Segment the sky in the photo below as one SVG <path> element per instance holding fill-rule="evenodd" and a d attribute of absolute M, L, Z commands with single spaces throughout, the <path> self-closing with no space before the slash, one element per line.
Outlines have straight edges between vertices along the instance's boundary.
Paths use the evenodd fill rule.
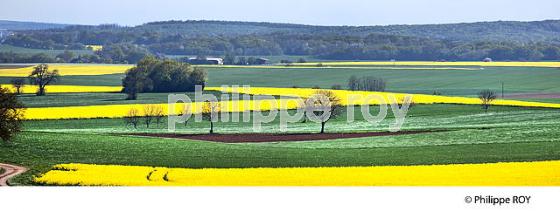
<path fill-rule="evenodd" d="M 274 1 L 258 0 L 219 0 L 203 1 L 181 0 L 49 0 L 0 0 L 0 20 L 11 20 L 92 25 L 112 23 L 131 26 L 153 21 L 176 20 L 220 20 L 292 23 L 318 25 L 380 25 L 403 24 L 432 24 L 506 20 L 529 21 L 552 19 L 560 19 L 560 0 L 554 0 L 382 0 L 313 0 L 278 0 Z"/>

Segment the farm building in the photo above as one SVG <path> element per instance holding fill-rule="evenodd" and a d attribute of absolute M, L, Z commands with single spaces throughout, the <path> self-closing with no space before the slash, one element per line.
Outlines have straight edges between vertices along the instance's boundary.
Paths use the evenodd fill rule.
<path fill-rule="evenodd" d="M 202 64 L 219 65 L 223 65 L 223 60 L 222 58 L 212 57 L 203 58 L 193 57 L 189 57 L 186 62 L 190 63 L 191 64 Z"/>
<path fill-rule="evenodd" d="M 267 64 L 267 63 L 269 60 L 265 58 L 257 58 L 256 60 L 256 64 L 258 65 L 262 65 Z"/>

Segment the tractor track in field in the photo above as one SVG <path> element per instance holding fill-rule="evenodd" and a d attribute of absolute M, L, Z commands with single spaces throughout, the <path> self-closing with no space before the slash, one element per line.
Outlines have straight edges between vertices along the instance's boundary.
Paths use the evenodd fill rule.
<path fill-rule="evenodd" d="M 7 164 L 0 163 L 0 168 L 4 169 L 5 171 L 1 174 L 0 175 L 0 186 L 9 186 L 8 181 L 11 178 L 23 173 L 27 171 L 27 168 L 24 167 Z"/>

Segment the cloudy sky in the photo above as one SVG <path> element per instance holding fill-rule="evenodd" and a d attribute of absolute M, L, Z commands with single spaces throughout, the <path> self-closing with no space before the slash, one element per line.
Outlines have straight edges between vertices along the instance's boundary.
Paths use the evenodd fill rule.
<path fill-rule="evenodd" d="M 279 0 L 275 1 L 255 0 L 219 0 L 203 1 L 181 0 L 81 0 L 1 0 L 0 9 L 0 20 L 15 20 L 62 23 L 85 24 L 117 23 L 123 25 L 136 25 L 151 21 L 174 20 L 231 20 L 294 23 L 322 25 L 371 25 L 449 23 L 506 20 L 515 20 L 526 21 L 550 19 L 560 19 L 560 0 L 403 0 L 323 0 L 319 1 L 299 0 Z"/>

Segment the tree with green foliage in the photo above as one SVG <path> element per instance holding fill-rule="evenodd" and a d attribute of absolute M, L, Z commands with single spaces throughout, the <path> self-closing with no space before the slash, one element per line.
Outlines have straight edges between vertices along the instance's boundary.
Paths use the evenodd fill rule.
<path fill-rule="evenodd" d="M 57 55 L 56 58 L 57 59 L 65 63 L 69 63 L 75 58 L 75 54 L 73 52 L 66 50 L 64 52 Z"/>
<path fill-rule="evenodd" d="M 21 131 L 22 128 L 23 112 L 24 107 L 22 103 L 18 101 L 16 94 L 12 93 L 6 88 L 0 86 L 0 137 L 4 142 L 8 142 L 12 140 L 17 133 Z"/>
<path fill-rule="evenodd" d="M 113 44 L 104 46 L 102 50 L 95 53 L 100 56 L 103 60 L 108 61 L 111 63 L 126 63 L 124 64 L 132 63 L 136 63 L 145 57 L 151 54 L 147 49 L 139 45 L 132 44 L 126 43 L 121 43 L 117 44 Z"/>
<path fill-rule="evenodd" d="M 123 87 L 123 92 L 127 94 L 127 99 L 132 100 L 136 99 L 138 93 L 147 92 L 190 92 L 194 91 L 196 85 L 200 85 L 204 87 L 207 79 L 207 74 L 205 70 L 198 67 L 194 67 L 189 64 L 172 60 L 160 59 L 150 56 L 143 58 L 135 67 L 128 70 L 125 77 L 122 81 Z"/>
<path fill-rule="evenodd" d="M 236 61 L 236 58 L 234 54 L 227 52 L 229 53 L 226 53 L 224 57 L 223 62 L 226 65 L 234 65 Z"/>
<path fill-rule="evenodd" d="M 236 64 L 239 65 L 247 65 L 248 63 L 246 58 L 244 57 L 239 57 Z"/>
<path fill-rule="evenodd" d="M 59 71 L 57 70 L 49 71 L 49 68 L 47 64 L 39 64 L 41 65 L 37 65 L 29 76 L 29 79 L 32 85 L 37 85 L 38 89 L 36 95 L 39 96 L 43 96 L 46 94 L 45 89 L 46 86 L 53 83 L 57 82 L 60 76 Z"/>
<path fill-rule="evenodd" d="M 124 77 L 122 81 L 123 88 L 123 92 L 127 94 L 127 96 L 126 100 L 136 100 L 139 92 L 142 92 L 144 85 L 145 87 L 146 77 L 142 71 L 135 71 L 127 70 L 125 79 Z"/>
<path fill-rule="evenodd" d="M 55 58 L 45 53 L 40 53 L 32 55 L 30 59 L 29 60 L 34 63 L 55 63 L 57 62 Z"/>
<path fill-rule="evenodd" d="M 482 108 L 487 112 L 490 106 L 492 101 L 494 101 L 497 97 L 496 93 L 493 91 L 489 89 L 485 89 L 487 90 L 483 90 L 478 93 L 479 98 L 482 102 Z"/>

